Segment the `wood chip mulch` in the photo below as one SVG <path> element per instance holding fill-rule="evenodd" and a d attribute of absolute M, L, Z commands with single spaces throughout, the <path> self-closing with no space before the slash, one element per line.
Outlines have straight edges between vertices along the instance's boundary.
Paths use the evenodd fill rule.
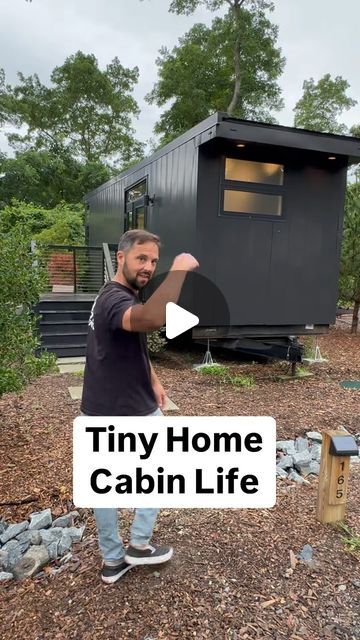
<path fill-rule="evenodd" d="M 279 640 L 360 639 L 360 555 L 348 551 L 342 540 L 343 534 L 336 525 L 323 525 L 315 520 L 318 478 L 310 476 L 310 485 L 298 485 L 290 481 L 278 480 L 277 503 L 271 510 L 161 510 L 152 540 L 174 544 L 176 554 L 166 566 L 135 568 L 113 586 L 103 585 L 99 578 L 100 559 L 93 516 L 88 509 L 80 512 L 87 525 L 83 541 L 73 547 L 73 559 L 68 563 L 52 562 L 40 576 L 20 582 L 9 581 L 0 585 L 0 637 L 4 640 L 169 640 L 176 639 L 247 640 L 261 638 Z M 265 365 L 229 360 L 225 363 L 236 373 L 255 376 L 256 384 L 253 388 L 234 388 L 229 385 L 219 385 L 193 370 L 191 365 L 201 359 L 201 353 L 167 352 L 152 362 L 170 397 L 179 407 L 182 415 L 270 415 L 276 418 L 278 439 L 291 438 L 306 431 L 345 427 L 352 433 L 360 432 L 360 391 L 341 389 L 339 381 L 360 379 L 360 337 L 338 328 L 319 339 L 322 356 L 329 358 L 327 363 L 312 365 L 313 377 L 281 383 L 276 377 L 285 371 L 287 365 L 280 363 Z M 1 425 L 0 458 L 0 513 L 9 522 L 21 521 L 34 511 L 50 507 L 56 517 L 72 508 L 72 422 L 79 410 L 79 402 L 71 400 L 67 388 L 82 383 L 80 378 L 69 375 L 53 374 L 41 377 L 19 394 L 7 394 L 0 399 Z M 360 464 L 351 464 L 346 523 L 360 535 Z M 315 563 L 313 568 L 293 560 L 305 544 L 313 546 Z M 125 509 L 121 514 L 125 542 L 133 513 Z"/>

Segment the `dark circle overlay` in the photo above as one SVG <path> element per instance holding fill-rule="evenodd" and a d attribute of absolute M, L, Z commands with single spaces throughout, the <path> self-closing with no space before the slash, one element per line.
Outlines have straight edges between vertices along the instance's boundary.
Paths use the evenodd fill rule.
<path fill-rule="evenodd" d="M 224 327 L 228 328 L 230 325 L 230 311 L 226 299 L 216 284 L 200 273 L 195 271 L 183 273 L 185 280 L 181 290 L 180 296 L 176 304 L 199 317 L 199 325 L 195 326 L 196 331 L 202 327 Z M 140 292 L 140 298 L 142 302 L 146 302 L 164 281 L 169 272 L 165 272 L 160 274 L 156 274 L 144 288 Z"/>

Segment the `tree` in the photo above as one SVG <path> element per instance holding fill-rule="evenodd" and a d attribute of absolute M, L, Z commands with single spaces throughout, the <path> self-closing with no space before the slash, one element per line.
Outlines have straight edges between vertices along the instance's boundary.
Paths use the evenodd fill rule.
<path fill-rule="evenodd" d="M 229 102 L 233 102 L 233 85 L 235 77 L 233 58 L 234 47 L 239 35 L 237 26 L 230 13 L 223 18 L 215 18 L 210 28 L 198 23 L 183 37 L 172 51 L 162 48 L 157 63 L 159 70 L 159 80 L 152 91 L 146 98 L 151 103 L 155 103 L 160 107 L 172 100 L 171 106 L 161 116 L 155 127 L 155 132 L 163 135 L 162 143 L 169 141 L 217 110 L 224 111 L 228 110 Z M 277 79 L 281 73 L 285 62 L 276 46 L 277 28 L 271 24 L 262 12 L 253 13 L 241 8 L 241 39 L 240 50 L 242 62 L 241 75 L 241 94 L 237 95 L 236 104 L 232 109 L 232 114 L 238 117 L 270 122 L 274 121 L 271 111 L 280 109 L 282 105 Z"/>
<path fill-rule="evenodd" d="M 6 120 L 6 110 L 5 103 L 6 95 L 5 78 L 5 74 L 4 70 L 0 68 L 0 125 L 1 127 Z"/>
<path fill-rule="evenodd" d="M 348 82 L 340 76 L 336 76 L 334 81 L 329 74 L 325 74 L 316 84 L 313 78 L 304 81 L 303 86 L 303 96 L 297 103 L 294 109 L 295 115 L 294 122 L 294 126 L 306 129 L 337 134 L 343 134 L 347 133 L 347 127 L 339 122 L 338 119 L 344 110 L 347 110 L 356 105 L 356 101 L 346 95 L 346 92 L 350 86 Z"/>
<path fill-rule="evenodd" d="M 246 47 L 247 39 L 247 34 L 242 31 L 245 28 L 244 19 L 246 15 L 245 8 L 249 7 L 250 12 L 254 17 L 258 13 L 264 17 L 264 12 L 266 9 L 273 10 L 273 3 L 267 0 L 171 0 L 169 11 L 179 14 L 184 14 L 188 15 L 194 12 L 201 5 L 214 12 L 224 6 L 230 6 L 229 14 L 232 18 L 235 32 L 235 37 L 232 42 L 233 46 L 234 80 L 234 87 L 232 96 L 229 104 L 226 110 L 231 115 L 235 115 L 241 96 L 244 91 L 242 86 L 243 80 L 243 62 L 242 58 L 244 43 Z"/>
<path fill-rule="evenodd" d="M 56 152 L 66 149 L 78 159 L 93 162 L 111 159 L 116 162 L 127 162 L 136 157 L 142 157 L 143 145 L 135 140 L 131 122 L 132 117 L 138 115 L 139 111 L 137 104 L 131 94 L 138 79 L 138 68 L 128 69 L 122 66 L 118 58 L 114 58 L 104 71 L 99 69 L 97 60 L 93 54 L 87 55 L 79 51 L 74 55 L 68 57 L 62 65 L 54 69 L 51 75 L 52 86 L 48 87 L 42 84 L 37 74 L 27 77 L 18 72 L 19 83 L 15 86 L 7 88 L 7 118 L 16 118 L 18 123 L 28 127 L 27 135 L 13 134 L 9 135 L 9 141 L 16 146 L 33 147 L 37 149 L 51 149 Z"/>
<path fill-rule="evenodd" d="M 343 235 L 342 252 L 340 279 L 340 294 L 343 299 L 354 303 L 351 333 L 356 333 L 359 321 L 360 295 L 360 183 L 357 182 L 349 185 L 347 190 L 345 206 L 344 231 Z"/>
<path fill-rule="evenodd" d="M 38 151 L 34 150 L 29 150 L 24 152 L 17 153 L 15 158 L 7 158 L 4 154 L 0 159 L 0 208 L 8 204 L 15 198 L 22 201 L 49 208 L 54 207 L 63 201 L 70 203 L 77 203 L 81 202 L 85 194 L 103 183 L 111 177 L 108 167 L 98 162 L 89 162 L 83 163 L 73 158 L 66 149 L 61 153 L 55 153 L 51 150 Z"/>
<path fill-rule="evenodd" d="M 25 229 L 30 239 L 34 239 L 40 242 L 55 244 L 84 244 L 84 210 L 83 205 L 79 204 L 75 205 L 69 205 L 62 203 L 53 209 L 49 209 L 29 203 L 14 200 L 0 212 L 0 233 L 7 234 L 16 229 Z"/>
<path fill-rule="evenodd" d="M 353 125 L 350 129 L 350 134 L 355 137 L 359 137 L 360 139 L 360 124 L 356 124 L 358 125 Z"/>

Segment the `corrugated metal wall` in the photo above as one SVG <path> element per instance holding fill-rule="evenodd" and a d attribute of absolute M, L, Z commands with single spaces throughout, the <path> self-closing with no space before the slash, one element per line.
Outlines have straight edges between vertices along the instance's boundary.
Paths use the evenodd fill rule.
<path fill-rule="evenodd" d="M 95 245 L 105 242 L 116 243 L 124 230 L 124 192 L 146 176 L 148 183 L 148 193 L 155 201 L 147 210 L 147 229 L 160 235 L 163 244 L 158 273 L 166 271 L 177 254 L 184 251 L 192 253 L 200 261 L 200 272 L 218 287 L 229 303 L 231 325 L 280 325 L 331 324 L 335 318 L 341 232 L 346 174 L 346 164 L 331 166 L 319 163 L 319 155 L 287 149 L 283 160 L 285 167 L 283 202 L 283 215 L 279 219 L 239 215 L 221 216 L 221 181 L 226 141 L 218 139 L 198 147 L 192 138 L 120 179 L 111 181 L 88 196 L 90 232 L 89 243 Z M 223 324 L 217 316 L 211 288 L 195 283 L 195 289 L 189 286 L 178 302 L 198 314 L 199 307 L 193 305 L 194 297 L 202 306 L 201 325 Z M 266 147 L 266 158 L 261 147 L 255 147 L 252 159 L 281 162 L 281 149 Z"/>
<path fill-rule="evenodd" d="M 161 253 L 160 271 L 169 267 L 175 255 L 183 251 L 192 252 L 196 247 L 195 233 L 196 223 L 197 169 L 198 147 L 194 144 L 196 140 L 192 139 L 138 170 L 133 171 L 121 179 L 111 181 L 87 196 L 89 207 L 89 245 L 98 245 L 104 242 L 117 243 L 124 230 L 124 194 L 129 187 L 146 177 L 148 185 L 148 193 L 151 197 L 155 196 L 154 201 L 147 209 L 147 229 L 161 236 L 163 247 Z"/>
<path fill-rule="evenodd" d="M 221 208 L 221 154 L 202 150 L 199 162 L 199 185 L 198 236 L 204 239 L 200 258 L 208 273 L 227 299 L 230 309 L 231 325 L 268 325 L 331 324 L 335 319 L 339 265 L 339 254 L 346 174 L 346 167 L 332 168 L 317 166 L 310 155 L 306 164 L 287 157 L 285 161 L 283 212 L 279 219 L 242 215 L 219 215 Z"/>

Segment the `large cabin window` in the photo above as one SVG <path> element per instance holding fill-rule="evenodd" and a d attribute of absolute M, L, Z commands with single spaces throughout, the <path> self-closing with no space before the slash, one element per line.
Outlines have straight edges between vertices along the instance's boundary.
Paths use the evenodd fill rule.
<path fill-rule="evenodd" d="M 240 212 L 250 214 L 272 215 L 281 216 L 281 211 L 282 197 L 278 195 L 273 195 L 233 190 L 224 190 L 224 212 Z"/>
<path fill-rule="evenodd" d="M 244 160 L 235 158 L 225 157 L 222 185 L 222 210 L 223 214 L 241 214 L 249 216 L 274 216 L 278 217 L 282 215 L 283 186 L 284 178 L 284 166 L 279 164 Z"/>
<path fill-rule="evenodd" d="M 125 191 L 125 219 L 124 230 L 126 231 L 132 229 L 145 229 L 146 225 L 147 194 L 147 179 L 135 184 Z"/>

